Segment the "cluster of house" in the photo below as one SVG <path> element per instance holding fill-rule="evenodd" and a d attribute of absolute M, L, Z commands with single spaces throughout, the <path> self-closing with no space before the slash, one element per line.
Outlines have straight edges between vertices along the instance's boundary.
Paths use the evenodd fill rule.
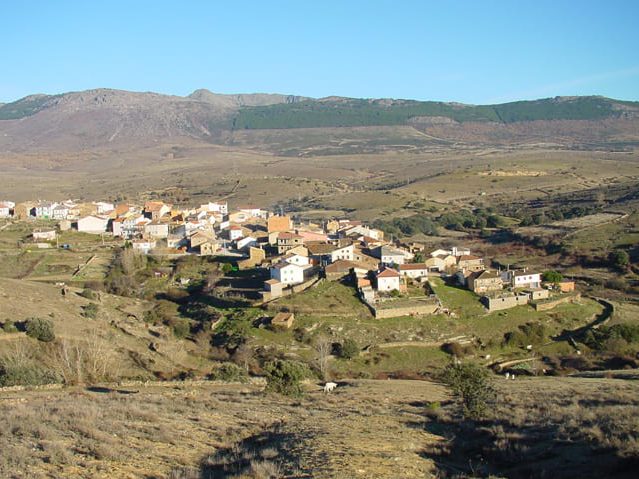
<path fill-rule="evenodd" d="M 81 203 L 69 200 L 61 202 L 14 203 L 7 201 L 0 202 L 0 216 L 32 217 L 59 221 L 60 229 L 76 228 L 81 232 L 96 234 L 109 233 L 130 242 L 133 248 L 142 254 L 195 254 L 233 257 L 240 268 L 268 267 L 269 278 L 264 285 L 264 295 L 270 298 L 278 297 L 312 282 L 320 276 L 335 280 L 350 276 L 356 284 L 361 297 L 368 302 L 406 290 L 408 281 L 425 281 L 429 275 L 444 275 L 456 278 L 459 284 L 488 299 L 489 307 L 498 299 L 503 308 L 522 303 L 524 295 L 531 301 L 546 298 L 549 291 L 541 287 L 541 274 L 524 270 L 491 271 L 484 264 L 484 260 L 464 248 L 436 249 L 419 262 L 413 262 L 417 253 L 424 257 L 424 245 L 416 243 L 402 244 L 385 241 L 383 232 L 360 221 L 348 220 L 331 220 L 320 223 L 295 223 L 290 216 L 270 214 L 267 210 L 251 206 L 230 210 L 226 201 L 209 202 L 193 208 L 178 207 L 161 201 L 148 201 L 144 205 L 116 204 L 105 202 Z M 34 231 L 34 240 L 45 241 L 52 239 L 50 231 Z"/>

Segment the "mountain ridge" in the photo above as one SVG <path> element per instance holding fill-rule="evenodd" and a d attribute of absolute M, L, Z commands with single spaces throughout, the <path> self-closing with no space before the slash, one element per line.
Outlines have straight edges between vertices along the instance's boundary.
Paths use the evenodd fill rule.
<path fill-rule="evenodd" d="M 246 94 L 217 94 L 205 89 L 199 89 L 187 96 L 99 88 L 54 95 L 35 94 L 0 106 L 0 153 L 47 150 L 62 151 L 84 151 L 102 148 L 128 148 L 143 147 L 163 142 L 179 143 L 194 141 L 221 145 L 234 144 L 234 133 L 254 130 L 293 130 L 304 128 L 402 127 L 428 133 L 429 129 L 452 131 L 463 138 L 472 129 L 474 143 L 481 125 L 489 125 L 512 136 L 508 125 L 546 123 L 556 121 L 572 125 L 581 130 L 580 142 L 590 130 L 599 138 L 624 138 L 629 130 L 634 141 L 635 122 L 639 120 L 639 102 L 622 101 L 599 96 L 559 97 L 490 105 L 469 105 L 452 102 L 423 101 L 390 98 L 366 99 L 333 96 L 317 99 L 293 95 L 260 93 Z M 488 141 L 503 136 L 501 132 L 489 132 Z M 249 144 L 249 148 L 264 148 L 262 143 Z M 622 123 L 621 130 L 611 127 L 611 123 Z M 548 126 L 543 124 L 543 136 L 547 137 Z M 517 128 L 517 141 L 522 138 L 521 128 Z"/>

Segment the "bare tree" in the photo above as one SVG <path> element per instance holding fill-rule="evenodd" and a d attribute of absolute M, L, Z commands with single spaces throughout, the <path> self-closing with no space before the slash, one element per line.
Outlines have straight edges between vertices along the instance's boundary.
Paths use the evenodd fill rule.
<path fill-rule="evenodd" d="M 330 363 L 329 365 L 332 349 L 332 343 L 329 338 L 323 335 L 319 335 L 314 342 L 315 358 L 315 364 L 323 380 L 327 380 L 330 375 Z"/>
<path fill-rule="evenodd" d="M 93 329 L 84 340 L 74 341 L 67 339 L 62 339 L 52 346 L 50 353 L 51 364 L 66 384 L 82 384 L 86 382 L 97 382 L 112 379 L 118 376 L 119 366 L 112 348 L 109 344 L 100 337 L 97 331 Z"/>

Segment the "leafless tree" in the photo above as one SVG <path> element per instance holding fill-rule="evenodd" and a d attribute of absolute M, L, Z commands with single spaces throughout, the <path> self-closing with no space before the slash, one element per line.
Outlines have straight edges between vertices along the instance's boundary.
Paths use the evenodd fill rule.
<path fill-rule="evenodd" d="M 315 356 L 315 364 L 323 380 L 327 380 L 330 375 L 330 363 L 329 365 L 332 349 L 332 343 L 330 339 L 323 335 L 319 335 L 315 340 L 314 344 Z"/>

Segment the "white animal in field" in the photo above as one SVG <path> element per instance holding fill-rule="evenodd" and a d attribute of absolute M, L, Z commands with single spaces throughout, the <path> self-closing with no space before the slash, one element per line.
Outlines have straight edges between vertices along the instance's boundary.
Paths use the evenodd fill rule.
<path fill-rule="evenodd" d="M 513 373 L 511 377 L 512 380 L 515 380 L 515 374 Z"/>
<path fill-rule="evenodd" d="M 527 345 L 526 348 L 529 352 L 530 351 L 532 350 L 532 345 Z"/>
<path fill-rule="evenodd" d="M 505 373 L 505 378 L 508 380 L 510 377 L 510 373 L 508 372 Z"/>
<path fill-rule="evenodd" d="M 338 385 L 337 383 L 331 382 L 327 382 L 324 386 L 323 390 L 325 393 L 329 393 L 333 391 Z"/>

